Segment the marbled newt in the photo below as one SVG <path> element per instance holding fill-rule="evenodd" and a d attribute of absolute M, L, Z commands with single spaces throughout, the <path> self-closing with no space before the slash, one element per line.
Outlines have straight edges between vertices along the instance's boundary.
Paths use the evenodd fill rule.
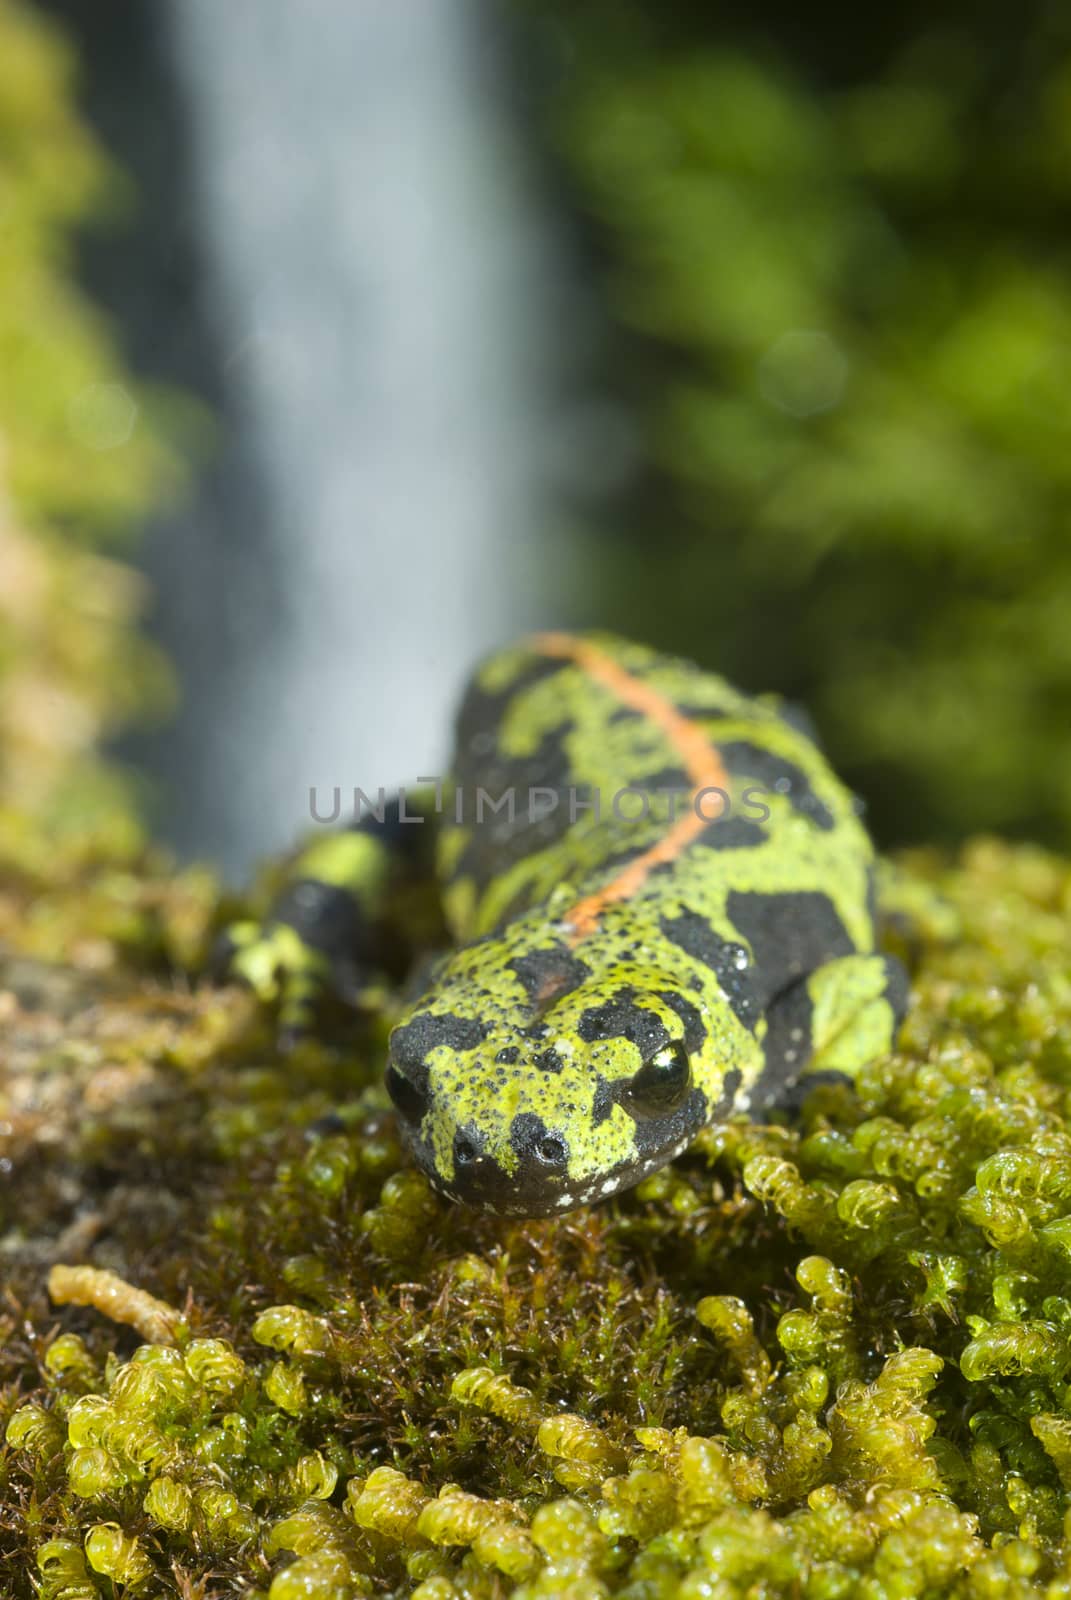
<path fill-rule="evenodd" d="M 907 979 L 898 962 L 875 947 L 874 853 L 855 798 L 835 776 L 805 724 L 777 698 L 747 696 L 694 665 L 612 637 L 545 633 L 496 654 L 476 670 L 459 713 L 451 781 L 421 798 L 374 809 L 351 828 L 320 835 L 300 856 L 268 922 L 233 928 L 230 963 L 265 999 L 279 1001 L 281 1026 L 292 1033 L 310 1025 L 324 986 L 360 987 L 399 874 L 433 873 L 454 949 L 431 965 L 391 1031 L 386 1085 L 414 1159 L 446 1196 L 501 1212 L 532 1215 L 561 1211 L 611 1195 L 674 1159 L 704 1125 L 735 1110 L 759 1111 L 789 1094 L 802 1076 L 827 1071 L 849 1075 L 890 1047 L 907 1001 Z"/>

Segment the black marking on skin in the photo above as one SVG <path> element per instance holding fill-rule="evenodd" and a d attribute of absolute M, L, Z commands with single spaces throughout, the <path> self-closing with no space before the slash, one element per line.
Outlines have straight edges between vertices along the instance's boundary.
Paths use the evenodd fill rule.
<path fill-rule="evenodd" d="M 785 1102 L 810 1058 L 813 1048 L 813 1005 L 805 979 L 801 979 L 776 998 L 767 1011 L 767 1033 L 763 1043 L 765 1063 L 752 1092 L 752 1111 L 764 1110 L 779 1102 Z"/>
<path fill-rule="evenodd" d="M 555 1130 L 548 1130 L 544 1120 L 534 1113 L 522 1112 L 514 1116 L 510 1128 L 510 1144 L 521 1161 L 534 1158 L 543 1167 L 551 1169 L 564 1168 L 568 1159 L 568 1146 L 563 1137 Z"/>
<path fill-rule="evenodd" d="M 733 1108 L 742 1078 L 742 1074 L 740 1068 L 733 1068 L 725 1075 L 720 1096 L 711 1113 L 711 1120 L 727 1115 Z"/>
<path fill-rule="evenodd" d="M 813 1006 L 806 981 L 801 979 L 774 1000 L 768 1012 L 768 1032 L 764 1043 L 765 1065 L 755 1087 L 753 1105 L 755 1109 L 765 1109 L 777 1103 L 791 1110 L 822 1082 L 844 1082 L 845 1074 L 833 1070 L 810 1073 L 801 1081 L 813 1050 Z M 909 991 L 907 974 L 896 958 L 884 957 L 885 976 L 884 995 L 893 1011 L 898 1025 L 906 1011 Z"/>
<path fill-rule="evenodd" d="M 876 868 L 872 862 L 867 868 L 866 881 L 866 905 L 868 917 L 872 928 L 877 930 L 879 915 Z"/>
<path fill-rule="evenodd" d="M 577 988 L 590 977 L 590 968 L 560 942 L 538 949 L 507 963 L 507 968 L 515 974 L 525 990 L 530 1005 L 542 1011 Z"/>
<path fill-rule="evenodd" d="M 592 1121 L 595 1126 L 599 1125 L 611 1115 L 615 1100 L 615 1095 L 608 1081 L 601 1075 L 597 1075 L 592 1108 Z"/>
<path fill-rule="evenodd" d="M 756 974 L 754 961 L 750 960 L 746 946 L 722 939 L 702 916 L 686 908 L 675 919 L 664 916 L 660 919 L 660 927 L 665 936 L 691 957 L 709 967 L 716 975 L 734 1013 L 745 1027 L 753 1032 L 762 1013 L 763 1003 L 758 986 L 761 980 Z"/>
<path fill-rule="evenodd" d="M 465 825 L 469 831 L 466 844 L 450 875 L 454 879 L 472 878 L 479 894 L 515 864 L 560 842 L 572 828 L 568 795 L 572 775 L 563 741 L 573 730 L 573 723 L 567 720 L 544 734 L 537 748 L 523 758 L 502 753 L 496 745 L 485 755 L 470 757 L 459 743 L 455 774 L 456 782 L 466 797 Z M 476 791 L 483 790 L 496 804 L 511 790 L 515 797 L 512 821 L 506 808 L 496 815 L 488 806 L 480 822 L 475 821 Z M 529 796 L 533 790 L 552 790 L 559 796 L 557 805 L 551 811 L 536 803 L 530 815 Z M 525 896 L 521 896 L 511 915 L 524 908 Z"/>
<path fill-rule="evenodd" d="M 829 896 L 817 891 L 770 893 L 733 891 L 727 897 L 727 915 L 752 950 L 758 1000 L 763 1008 L 791 984 L 828 961 L 857 952 Z"/>
<path fill-rule="evenodd" d="M 587 1043 L 619 1037 L 623 1037 L 638 1047 L 644 1061 L 670 1041 L 670 1037 L 664 1025 L 654 1012 L 634 1002 L 635 990 L 627 985 L 601 1006 L 590 1008 L 582 1013 L 577 1024 L 577 1034 Z"/>
<path fill-rule="evenodd" d="M 555 1074 L 560 1074 L 565 1064 L 555 1048 L 552 1046 L 533 1057 L 533 1063 L 539 1070 Z"/>
<path fill-rule="evenodd" d="M 272 910 L 272 919 L 293 928 L 310 948 L 327 955 L 341 955 L 353 952 L 359 948 L 367 928 L 358 900 L 346 889 L 308 877 L 295 880 L 286 886 Z"/>
<path fill-rule="evenodd" d="M 651 835 L 660 836 L 665 830 L 664 822 L 657 819 L 638 819 L 633 823 L 626 823 L 621 825 L 647 829 L 646 833 L 638 833 L 633 844 L 611 852 L 604 856 L 597 866 L 597 877 L 593 880 L 598 884 L 611 881 L 640 854 L 646 849 Z"/>
<path fill-rule="evenodd" d="M 699 1010 L 683 996 L 673 991 L 659 991 L 660 996 L 677 1014 L 684 1024 L 684 1045 L 690 1056 L 699 1051 L 706 1037 L 706 1031 Z"/>
<path fill-rule="evenodd" d="M 424 864 L 430 869 L 434 848 L 434 829 L 426 825 L 429 815 L 427 804 L 423 803 L 419 794 L 393 794 L 385 800 L 382 823 L 373 815 L 363 816 L 351 823 L 346 831 L 371 833 L 389 853 L 392 859 L 409 865 Z M 414 821 L 417 816 L 424 816 L 425 824 Z M 403 821 L 403 798 L 405 817 Z"/>
<path fill-rule="evenodd" d="M 807 816 L 821 829 L 829 831 L 835 827 L 836 820 L 827 806 L 814 792 L 807 776 L 799 766 L 750 741 L 740 740 L 719 744 L 718 749 L 726 768 L 733 776 L 754 778 L 756 782 L 777 793 L 785 793 L 796 810 Z"/>
<path fill-rule="evenodd" d="M 386 1090 L 403 1124 L 411 1124 L 415 1127 L 421 1123 L 428 1109 L 429 1068 L 422 1063 L 409 1066 L 402 1072 L 392 1061 L 387 1064 L 384 1080 Z"/>
<path fill-rule="evenodd" d="M 740 707 L 703 705 L 689 702 L 677 702 L 676 709 L 679 715 L 693 721 L 700 723 L 708 721 L 723 720 L 740 715 Z"/>
<path fill-rule="evenodd" d="M 416 1070 L 424 1067 L 426 1057 L 434 1048 L 444 1045 L 456 1051 L 475 1050 L 486 1038 L 487 1029 L 483 1022 L 450 1014 L 439 1015 L 424 1013 L 397 1027 L 390 1037 L 390 1051 L 394 1062 L 411 1078 Z"/>
<path fill-rule="evenodd" d="M 910 991 L 910 981 L 907 973 L 901 962 L 894 957 L 884 956 L 885 974 L 884 996 L 894 1013 L 894 1027 L 898 1029 L 908 1010 Z"/>
<path fill-rule="evenodd" d="M 516 1063 L 520 1056 L 520 1051 L 518 1046 L 507 1046 L 500 1050 L 495 1057 L 495 1063 L 505 1065 L 512 1065 Z"/>
<path fill-rule="evenodd" d="M 690 795 L 695 786 L 686 771 L 681 766 L 667 766 L 651 774 L 637 777 L 630 786 L 634 789 L 647 792 L 653 795 L 662 790 L 682 791 L 684 795 Z M 678 802 L 678 813 L 684 809 L 683 802 Z"/>
<path fill-rule="evenodd" d="M 716 850 L 750 848 L 763 844 L 768 838 L 767 830 L 758 823 L 746 818 L 729 815 L 712 821 L 695 842 L 697 846 Z"/>
<path fill-rule="evenodd" d="M 467 763 L 477 770 L 484 759 L 482 740 L 489 735 L 494 744 L 510 704 L 517 697 L 570 665 L 569 661 L 556 657 L 535 655 L 501 690 L 487 690 L 480 685 L 477 674 L 470 683 L 458 712 L 455 724 L 456 772 L 460 778 L 462 769 Z"/>

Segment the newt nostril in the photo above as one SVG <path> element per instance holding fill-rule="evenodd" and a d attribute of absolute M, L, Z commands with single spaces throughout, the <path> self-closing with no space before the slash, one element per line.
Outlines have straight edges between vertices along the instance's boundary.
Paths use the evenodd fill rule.
<path fill-rule="evenodd" d="M 476 1142 L 469 1134 L 459 1131 L 455 1136 L 453 1148 L 455 1162 L 459 1166 L 469 1166 L 477 1160 L 479 1152 Z"/>
<path fill-rule="evenodd" d="M 543 1137 L 537 1145 L 535 1153 L 540 1161 L 549 1166 L 555 1167 L 564 1165 L 567 1159 L 567 1147 L 564 1140 L 558 1135 L 551 1133 Z"/>

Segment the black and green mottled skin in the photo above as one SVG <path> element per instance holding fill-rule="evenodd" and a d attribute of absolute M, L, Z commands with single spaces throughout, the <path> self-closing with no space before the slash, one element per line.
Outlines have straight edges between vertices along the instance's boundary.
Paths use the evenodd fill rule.
<path fill-rule="evenodd" d="M 787 1092 L 805 1069 L 849 1072 L 890 1047 L 907 991 L 900 968 L 874 949 L 873 852 L 856 805 L 811 738 L 772 699 L 747 697 L 695 666 L 616 639 L 598 638 L 597 648 L 705 730 L 729 778 L 729 805 L 710 795 L 703 806 L 713 819 L 674 861 L 657 866 L 626 901 L 606 905 L 594 930 L 579 939 L 568 919 L 572 906 L 611 882 L 691 804 L 692 783 L 670 733 L 568 659 L 542 653 L 537 639 L 495 655 L 476 672 L 459 714 L 452 789 L 442 796 L 435 864 L 448 924 L 459 948 L 443 958 L 392 1033 L 387 1082 L 415 1158 L 447 1196 L 502 1211 L 535 1214 L 565 1209 L 626 1188 L 682 1151 L 704 1124 L 733 1110 L 763 1107 Z M 335 893 L 345 889 L 371 914 L 370 882 L 382 883 L 384 840 L 367 829 L 315 845 L 300 867 L 306 891 L 317 882 L 317 853 Z M 316 948 L 316 930 L 291 913 L 288 921 Z"/>

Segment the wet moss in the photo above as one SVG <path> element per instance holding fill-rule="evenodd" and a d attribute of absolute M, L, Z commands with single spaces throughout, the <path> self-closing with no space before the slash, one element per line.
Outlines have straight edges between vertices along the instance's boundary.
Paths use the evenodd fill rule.
<path fill-rule="evenodd" d="M 200 950 L 231 909 L 201 877 L 195 887 L 149 858 L 121 857 L 127 902 L 152 906 L 152 938 L 140 953 L 84 889 L 118 870 L 114 843 L 66 879 L 67 860 L 11 879 L 0 1000 L 5 1016 L 1 1150 L 5 1173 L 0 1537 L 15 1596 L 224 1595 L 605 1596 L 1058 1596 L 1071 1591 L 1071 1301 L 1066 1284 L 1071 1223 L 1071 865 L 1037 851 L 980 841 L 949 867 L 921 858 L 905 865 L 915 884 L 936 879 L 962 924 L 955 939 L 920 938 L 912 1008 L 895 1054 L 869 1067 L 856 1088 L 824 1086 L 784 1125 L 736 1121 L 708 1130 L 684 1159 L 613 1204 L 531 1224 L 479 1216 L 443 1204 L 405 1163 L 380 1082 L 381 1025 L 340 1022 L 284 1063 L 246 994 L 190 979 L 169 928 L 196 923 Z M 87 966 L 41 961 L 31 912 L 42 878 L 58 927 L 86 926 L 97 956 Z"/>

